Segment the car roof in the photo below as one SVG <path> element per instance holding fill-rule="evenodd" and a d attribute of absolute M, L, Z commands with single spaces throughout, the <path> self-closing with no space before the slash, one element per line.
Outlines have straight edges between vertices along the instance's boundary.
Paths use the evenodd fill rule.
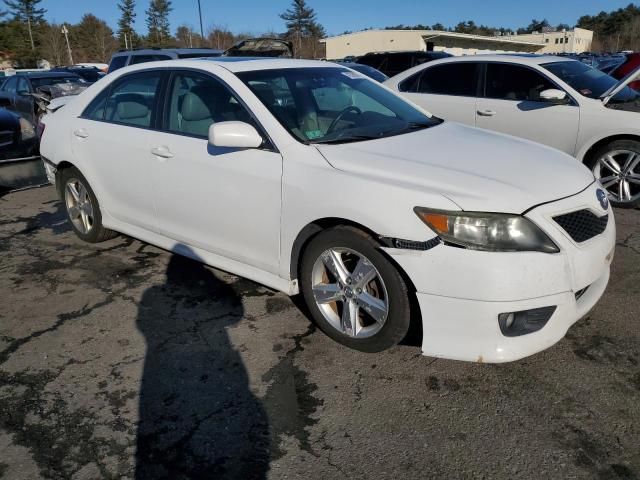
<path fill-rule="evenodd" d="M 137 54 L 150 54 L 167 53 L 186 54 L 209 53 L 221 53 L 225 50 L 218 49 L 206 48 L 165 48 L 161 49 L 157 48 L 144 48 L 142 49 L 126 50 L 122 50 L 117 52 L 112 55 L 115 56 L 125 56 Z"/>
<path fill-rule="evenodd" d="M 343 68 L 340 66 L 324 61 L 293 59 L 288 58 L 260 57 L 205 57 L 201 58 L 197 58 L 166 60 L 142 63 L 118 69 L 117 72 L 131 72 L 137 70 L 152 68 L 196 68 L 207 70 L 209 66 L 215 65 L 220 66 L 234 73 L 249 71 L 294 68 L 316 68 L 320 67 L 329 68 Z"/>
<path fill-rule="evenodd" d="M 16 76 L 31 78 L 62 78 L 66 77 L 71 78 L 80 78 L 74 73 L 69 73 L 69 72 L 50 70 L 52 71 L 40 72 L 17 72 Z"/>
<path fill-rule="evenodd" d="M 477 54 L 479 55 L 459 56 L 454 56 L 436 60 L 427 64 L 430 66 L 443 63 L 467 61 L 491 61 L 498 62 L 515 63 L 527 65 L 538 65 L 557 62 L 576 61 L 571 58 L 552 55 L 526 54 Z"/>

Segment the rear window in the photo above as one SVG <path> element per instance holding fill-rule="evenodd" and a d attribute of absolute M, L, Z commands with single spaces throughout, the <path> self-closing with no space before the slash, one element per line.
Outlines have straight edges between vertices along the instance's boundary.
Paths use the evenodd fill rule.
<path fill-rule="evenodd" d="M 216 52 L 209 52 L 207 53 L 186 53 L 178 54 L 178 57 L 182 59 L 193 58 L 200 58 L 217 57 L 221 56 L 221 54 Z"/>
<path fill-rule="evenodd" d="M 67 77 L 58 77 L 36 78 L 31 78 L 31 83 L 34 89 L 41 87 L 61 83 L 73 83 L 82 82 L 81 78 L 74 76 Z"/>
<path fill-rule="evenodd" d="M 130 64 L 137 64 L 155 61 L 168 60 L 172 57 L 165 55 L 133 55 Z"/>

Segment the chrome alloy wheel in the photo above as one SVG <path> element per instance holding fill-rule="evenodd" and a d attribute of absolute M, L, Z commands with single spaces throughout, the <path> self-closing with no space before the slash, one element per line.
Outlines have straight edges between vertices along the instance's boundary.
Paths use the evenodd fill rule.
<path fill-rule="evenodd" d="M 640 198 L 640 153 L 629 150 L 614 150 L 603 155 L 596 163 L 593 168 L 593 174 L 598 179 L 609 195 L 612 200 L 622 203 L 632 202 Z"/>
<path fill-rule="evenodd" d="M 81 181 L 75 178 L 70 178 L 65 185 L 65 202 L 69 217 L 77 230 L 83 234 L 88 234 L 94 226 L 94 211 L 90 196 L 86 188 Z"/>
<path fill-rule="evenodd" d="M 342 333 L 352 338 L 366 338 L 375 335 L 384 326 L 389 310 L 387 290 L 381 275 L 368 258 L 353 250 L 345 248 L 332 248 L 325 251 L 316 259 L 312 271 L 312 290 L 317 306 L 329 324 Z"/>

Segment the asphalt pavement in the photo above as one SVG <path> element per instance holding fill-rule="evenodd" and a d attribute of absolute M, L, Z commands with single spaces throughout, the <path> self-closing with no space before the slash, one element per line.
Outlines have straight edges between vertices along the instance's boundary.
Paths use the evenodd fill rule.
<path fill-rule="evenodd" d="M 9 479 L 186 478 L 217 479 L 406 479 L 446 478 L 527 479 L 555 478 L 640 479 L 640 210 L 616 210 L 618 241 L 609 288 L 593 311 L 569 330 L 567 337 L 548 350 L 518 362 L 500 365 L 466 363 L 423 357 L 414 340 L 377 355 L 347 350 L 317 331 L 296 300 L 244 279 L 202 265 L 125 236 L 97 245 L 84 244 L 73 234 L 52 186 L 8 194 L 0 198 L 0 477 Z"/>

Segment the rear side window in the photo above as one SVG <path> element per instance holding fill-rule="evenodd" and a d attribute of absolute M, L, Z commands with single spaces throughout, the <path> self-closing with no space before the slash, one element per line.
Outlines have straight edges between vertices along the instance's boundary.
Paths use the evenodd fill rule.
<path fill-rule="evenodd" d="M 517 65 L 507 64 L 487 63 L 485 95 L 488 98 L 518 101 L 540 101 L 540 92 L 549 89 L 557 88 L 553 83 L 535 70 Z"/>
<path fill-rule="evenodd" d="M 137 64 L 149 62 L 153 61 L 168 60 L 172 58 L 166 55 L 133 55 L 130 64 Z"/>
<path fill-rule="evenodd" d="M 94 120 L 103 120 L 104 118 L 106 103 L 108 96 L 109 92 L 109 88 L 107 87 L 100 92 L 91 102 L 84 110 L 81 116 L 83 118 Z"/>
<path fill-rule="evenodd" d="M 126 55 L 123 55 L 119 56 L 113 57 L 110 63 L 108 70 L 109 73 L 125 66 L 128 58 Z"/>
<path fill-rule="evenodd" d="M 17 84 L 18 82 L 17 77 L 14 76 L 5 81 L 3 85 L 3 91 L 14 93 L 17 91 Z"/>
<path fill-rule="evenodd" d="M 461 62 L 435 66 L 424 70 L 414 81 L 413 85 L 409 85 L 413 92 L 419 93 L 443 95 L 475 97 L 477 92 L 477 76 L 478 64 L 469 62 Z"/>
<path fill-rule="evenodd" d="M 128 75 L 118 80 L 111 89 L 105 105 L 104 120 L 116 123 L 147 128 L 151 127 L 153 110 L 162 72 L 145 72 L 137 74 Z"/>

